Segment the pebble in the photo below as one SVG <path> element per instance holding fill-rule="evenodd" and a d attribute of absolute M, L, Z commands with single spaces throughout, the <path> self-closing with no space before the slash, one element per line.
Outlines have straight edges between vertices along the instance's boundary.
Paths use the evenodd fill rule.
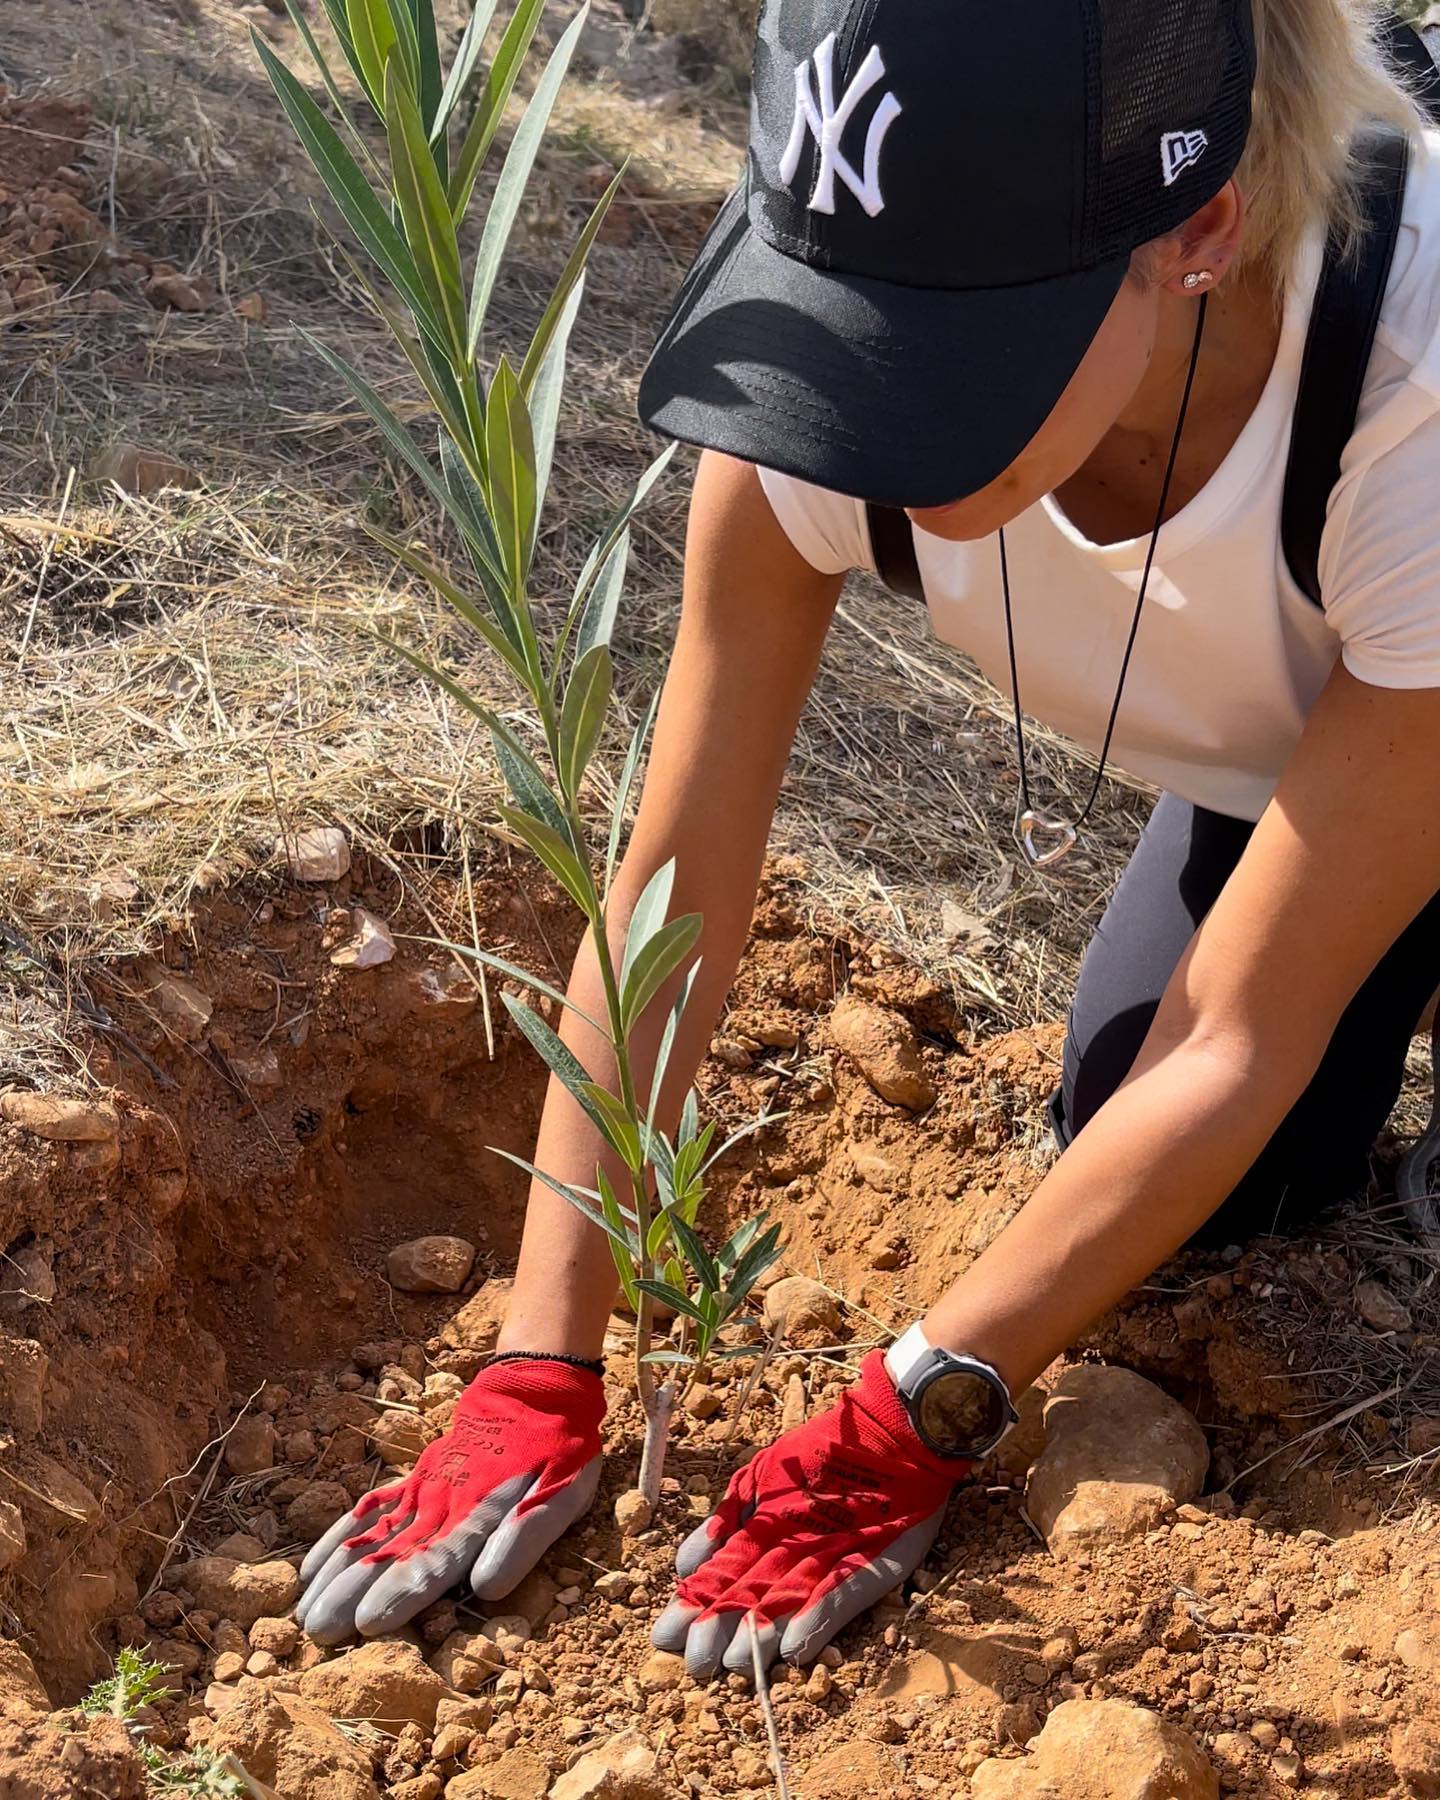
<path fill-rule="evenodd" d="M 283 835 L 275 840 L 274 851 L 286 862 L 291 878 L 301 882 L 328 882 L 340 879 L 348 873 L 351 865 L 350 847 L 345 832 L 339 827 L 308 827 L 292 835 Z"/>
<path fill-rule="evenodd" d="M 898 1014 L 847 995 L 836 1004 L 830 1017 L 830 1033 L 837 1047 L 851 1059 L 869 1084 L 881 1098 L 912 1111 L 924 1111 L 934 1104 L 938 1092 L 926 1071 L 918 1039 L 911 1025 Z"/>
<path fill-rule="evenodd" d="M 119 1118 L 115 1108 L 107 1102 L 71 1096 L 35 1092 L 11 1088 L 0 1092 L 0 1118 L 34 1135 L 50 1141 L 77 1143 L 113 1143 L 119 1136 Z"/>
<path fill-rule="evenodd" d="M 121 441 L 107 448 L 92 464 L 90 474 L 97 481 L 112 483 L 127 494 L 146 496 L 168 489 L 194 490 L 201 486 L 201 478 L 193 467 L 166 452 Z"/>
<path fill-rule="evenodd" d="M 382 919 L 359 906 L 351 910 L 352 937 L 331 954 L 331 965 L 363 970 L 384 965 L 392 961 L 396 953 L 396 944 L 389 925 Z"/>
<path fill-rule="evenodd" d="M 476 1247 L 463 1238 L 443 1235 L 430 1235 L 403 1243 L 390 1250 L 387 1260 L 387 1276 L 393 1286 L 405 1292 L 426 1293 L 458 1293 L 469 1277 L 477 1255 Z"/>

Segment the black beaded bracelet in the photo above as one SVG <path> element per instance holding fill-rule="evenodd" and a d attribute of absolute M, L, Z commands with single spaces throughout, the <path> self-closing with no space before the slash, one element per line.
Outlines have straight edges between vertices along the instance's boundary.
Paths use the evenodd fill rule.
<path fill-rule="evenodd" d="M 493 1354 L 488 1359 L 487 1367 L 510 1361 L 554 1362 L 588 1371 L 599 1377 L 603 1376 L 604 1366 L 600 1359 L 588 1359 L 564 1353 L 520 1350 Z"/>

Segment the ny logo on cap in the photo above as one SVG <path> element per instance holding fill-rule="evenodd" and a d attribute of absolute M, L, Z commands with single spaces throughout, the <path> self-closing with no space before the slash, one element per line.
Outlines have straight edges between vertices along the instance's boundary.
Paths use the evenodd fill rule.
<path fill-rule="evenodd" d="M 1183 171 L 1198 162 L 1208 146 L 1208 138 L 1204 131 L 1197 130 L 1189 132 L 1168 132 L 1161 139 L 1161 157 L 1164 185 L 1170 186 Z"/>
<path fill-rule="evenodd" d="M 883 137 L 903 109 L 891 91 L 884 95 L 871 120 L 865 141 L 862 178 L 842 153 L 842 142 L 847 125 L 860 102 L 886 72 L 878 46 L 873 46 L 836 106 L 834 95 L 833 56 L 836 38 L 832 31 L 821 43 L 812 56 L 820 90 L 818 108 L 812 92 L 809 61 L 800 64 L 795 71 L 796 107 L 790 136 L 779 166 L 780 178 L 788 185 L 796 175 L 807 132 L 813 136 L 820 151 L 819 168 L 807 209 L 823 214 L 835 213 L 835 178 L 837 174 L 870 218 L 880 214 L 885 203 L 879 184 L 878 166 Z"/>

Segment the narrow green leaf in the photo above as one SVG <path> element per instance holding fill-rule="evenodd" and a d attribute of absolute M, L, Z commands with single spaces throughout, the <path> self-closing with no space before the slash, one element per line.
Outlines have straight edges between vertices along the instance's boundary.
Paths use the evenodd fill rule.
<path fill-rule="evenodd" d="M 286 10 L 322 80 L 332 105 L 349 132 L 358 150 L 377 175 L 378 171 L 373 158 L 346 104 L 305 14 L 295 0 L 285 0 Z M 342 50 L 348 38 L 342 40 Z"/>
<path fill-rule="evenodd" d="M 709 1294 L 715 1293 L 720 1287 L 720 1271 L 691 1226 L 679 1214 L 671 1214 L 670 1223 L 676 1240 L 691 1267 L 698 1276 Z"/>
<path fill-rule="evenodd" d="M 535 383 L 575 290 L 583 285 L 585 269 L 590 252 L 621 184 L 625 171 L 622 166 L 597 202 L 580 234 L 562 271 L 534 333 L 521 367 L 520 378 L 522 389 L 528 395 Z"/>
<path fill-rule="evenodd" d="M 781 1121 L 789 1115 L 786 1111 L 763 1113 L 736 1130 L 710 1155 L 702 1166 L 701 1174 L 706 1174 L 735 1145 L 746 1138 Z"/>
<path fill-rule="evenodd" d="M 378 113 L 379 109 L 378 101 L 370 89 L 356 52 L 349 26 L 345 0 L 321 0 L 329 22 L 348 64 L 367 98 Z"/>
<path fill-rule="evenodd" d="M 762 1273 L 772 1265 L 779 1256 L 780 1228 L 778 1224 L 770 1227 L 746 1252 L 736 1267 L 726 1289 L 727 1297 L 731 1299 L 730 1311 L 747 1296 Z"/>
<path fill-rule="evenodd" d="M 412 547 L 373 526 L 366 526 L 367 534 L 435 590 L 507 665 L 520 681 L 526 682 L 527 673 L 522 659 L 512 643 L 485 615 L 474 601 L 437 566 Z"/>
<path fill-rule="evenodd" d="M 637 955 L 622 993 L 621 1014 L 625 1029 L 630 1030 L 658 991 L 679 966 L 699 937 L 703 922 L 701 914 L 688 914 L 671 921 L 659 929 Z"/>
<path fill-rule="evenodd" d="M 410 17 L 418 51 L 418 70 L 417 91 L 422 119 L 428 136 L 437 114 L 443 87 L 439 42 L 433 0 L 403 0 Z M 445 171 L 443 163 L 436 163 L 443 180 Z"/>
<path fill-rule="evenodd" d="M 688 1090 L 683 1105 L 677 1140 L 679 1145 L 687 1147 L 695 1144 L 699 1133 L 698 1094 L 693 1087 Z"/>
<path fill-rule="evenodd" d="M 604 1115 L 608 1123 L 607 1138 L 628 1169 L 637 1174 L 643 1167 L 639 1131 L 622 1102 L 605 1087 L 592 1083 L 586 1087 L 586 1093 L 598 1111 Z"/>
<path fill-rule="evenodd" d="M 622 1154 L 621 1146 L 612 1140 L 608 1118 L 586 1092 L 597 1085 L 575 1055 L 541 1017 L 523 1002 L 503 991 L 501 997 L 507 1010 L 523 1034 L 539 1054 L 553 1076 L 560 1081 L 590 1121 L 617 1153 Z"/>
<path fill-rule="evenodd" d="M 479 99 L 454 164 L 447 192 L 452 213 L 457 223 L 466 211 L 480 169 L 496 133 L 539 22 L 546 0 L 518 0 L 490 67 L 485 88 Z"/>
<path fill-rule="evenodd" d="M 764 1214 L 744 1221 L 717 1254 L 716 1260 L 722 1270 L 727 1270 L 734 1266 L 761 1231 L 766 1221 Z"/>
<path fill-rule="evenodd" d="M 444 86 L 431 127 L 431 144 L 437 143 L 443 138 L 455 108 L 470 82 L 495 13 L 497 0 L 479 0 L 471 14 Z"/>
<path fill-rule="evenodd" d="M 385 68 L 384 99 L 387 139 L 390 151 L 393 187 L 409 245 L 435 315 L 444 322 L 451 361 L 457 365 L 464 363 L 465 307 L 463 276 L 455 228 L 412 90 L 393 59 Z M 390 0 L 404 19 L 409 17 L 404 0 Z"/>
<path fill-rule="evenodd" d="M 527 390 L 522 379 L 522 389 L 529 401 L 535 447 L 536 515 L 535 528 L 537 537 L 549 484 L 564 388 L 569 339 L 583 296 L 583 279 L 571 292 L 533 386 Z M 530 551 L 533 558 L 534 541 Z"/>
<path fill-rule="evenodd" d="M 420 55 L 414 8 L 409 0 L 386 0 L 391 22 L 394 29 L 399 55 L 405 78 L 412 93 L 418 96 L 420 84 Z"/>
<path fill-rule="evenodd" d="M 346 265 L 390 330 L 425 389 L 442 423 L 443 433 L 455 437 L 464 433 L 465 427 L 460 411 L 458 391 L 438 351 L 427 336 L 413 336 L 398 311 L 387 303 L 365 270 L 342 242 L 337 246 Z"/>
<path fill-rule="evenodd" d="M 640 1296 L 635 1284 L 639 1257 L 638 1236 L 628 1214 L 622 1208 L 606 1171 L 602 1166 L 596 1169 L 602 1215 L 612 1231 L 611 1252 L 627 1303 L 637 1318 L 640 1311 Z"/>
<path fill-rule="evenodd" d="M 672 443 L 646 470 L 629 497 L 613 517 L 590 551 L 576 584 L 567 612 L 567 618 L 557 646 L 557 657 L 563 650 L 570 634 L 584 611 L 592 583 L 610 555 L 616 541 L 668 465 L 678 445 Z"/>
<path fill-rule="evenodd" d="M 439 339 L 441 330 L 406 244 L 331 124 L 295 77 L 252 29 L 252 40 L 285 112 L 339 211 L 364 247 L 404 299 L 417 318 Z"/>
<path fill-rule="evenodd" d="M 479 344 L 488 307 L 512 228 L 529 182 L 534 162 L 575 46 L 588 17 L 588 4 L 586 0 L 552 52 L 513 138 L 486 215 L 474 267 L 469 314 L 468 353 L 473 358 Z"/>
<path fill-rule="evenodd" d="M 426 936 L 416 936 L 415 941 L 432 944 L 449 950 L 459 956 L 476 961 L 504 976 L 515 981 L 565 1007 L 593 1029 L 603 1034 L 604 1028 L 557 988 L 511 962 L 479 947 Z"/>
<path fill-rule="evenodd" d="M 508 788 L 517 806 L 546 825 L 562 839 L 568 839 L 568 830 L 564 814 L 556 803 L 538 766 L 529 755 L 492 733 L 492 743 Z"/>
<path fill-rule="evenodd" d="M 629 923 L 619 979 L 622 992 L 639 952 L 663 924 L 668 912 L 675 871 L 675 863 L 673 857 L 655 871 L 646 884 L 635 904 Z"/>
<path fill-rule="evenodd" d="M 503 820 L 533 851 L 562 884 L 588 919 L 592 917 L 593 902 L 579 861 L 568 844 L 547 825 L 514 808 L 503 806 L 498 809 Z"/>
<path fill-rule="evenodd" d="M 580 660 L 567 684 L 559 722 L 560 767 L 559 776 L 563 790 L 573 800 L 579 793 L 585 772 L 602 735 L 612 690 L 612 666 L 608 648 L 598 643 Z"/>
<path fill-rule="evenodd" d="M 575 1189 L 559 1181 L 517 1155 L 492 1145 L 491 1151 L 524 1171 L 563 1198 L 628 1254 L 634 1255 L 634 1248 L 624 1235 L 613 1227 L 600 1210 Z"/>
<path fill-rule="evenodd" d="M 698 959 L 686 972 L 680 989 L 668 1015 L 659 1046 L 653 1072 L 651 1089 L 647 1113 L 647 1122 L 652 1126 L 658 1109 L 666 1072 L 678 1029 L 700 967 Z"/>
<path fill-rule="evenodd" d="M 426 489 L 448 515 L 455 518 L 455 511 L 447 488 L 428 459 L 419 448 L 410 433 L 366 379 L 347 360 L 302 327 L 300 334 L 345 383 L 355 398 L 378 426 L 387 443 L 421 480 Z"/>
<path fill-rule="evenodd" d="M 398 34 L 387 0 L 346 0 L 346 14 L 352 44 L 370 94 L 378 98 L 384 95 L 386 70 L 391 54 L 398 48 Z"/>
<path fill-rule="evenodd" d="M 576 657 L 582 657 L 595 646 L 606 645 L 610 642 L 626 575 L 631 536 L 627 527 L 617 538 L 588 594 L 576 634 Z"/>
<path fill-rule="evenodd" d="M 534 534 L 536 490 L 535 452 L 528 409 L 509 361 L 502 355 L 491 384 L 486 421 L 486 445 L 489 482 L 489 512 L 495 528 L 503 566 L 510 579 L 511 593 L 518 597 L 523 591 Z"/>
<path fill-rule="evenodd" d="M 636 1281 L 636 1286 L 643 1292 L 658 1300 L 673 1311 L 691 1319 L 703 1326 L 708 1322 L 699 1306 L 677 1288 L 665 1282 L 642 1279 Z"/>
<path fill-rule="evenodd" d="M 661 1260 L 661 1254 L 669 1238 L 669 1229 L 667 1215 L 663 1209 L 652 1219 L 645 1241 L 645 1255 L 652 1264 Z"/>
<path fill-rule="evenodd" d="M 605 890 L 607 895 L 612 884 L 628 807 L 629 796 L 658 708 L 658 690 L 652 697 L 631 741 L 617 784 L 608 836 L 605 869 Z"/>
<path fill-rule="evenodd" d="M 647 1363 L 675 1366 L 693 1366 L 698 1359 L 692 1355 L 679 1351 L 667 1349 L 649 1352 L 643 1360 Z"/>

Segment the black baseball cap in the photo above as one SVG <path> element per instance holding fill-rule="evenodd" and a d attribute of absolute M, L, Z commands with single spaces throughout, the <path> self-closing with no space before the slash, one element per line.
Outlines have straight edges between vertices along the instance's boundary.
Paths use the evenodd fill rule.
<path fill-rule="evenodd" d="M 640 418 L 664 435 L 722 451 L 855 497 L 913 507 L 941 506 L 982 488 L 1010 464 L 1043 424 L 1104 320 L 1137 247 L 1173 230 L 1224 186 L 1240 159 L 1249 127 L 1255 52 L 1248 0 L 822 0 L 768 0 L 757 33 L 747 171 L 712 227 L 664 328 L 639 388 Z"/>

